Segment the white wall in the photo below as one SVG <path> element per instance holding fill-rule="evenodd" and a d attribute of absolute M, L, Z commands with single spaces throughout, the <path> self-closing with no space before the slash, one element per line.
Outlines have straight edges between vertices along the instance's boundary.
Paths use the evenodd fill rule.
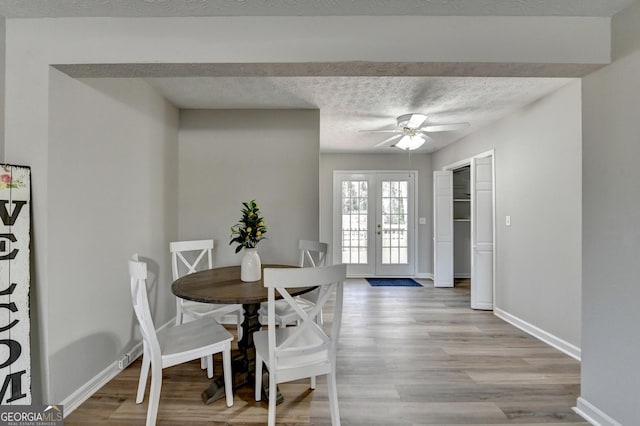
<path fill-rule="evenodd" d="M 318 240 L 319 205 L 318 184 L 319 152 L 319 110 L 183 110 L 180 119 L 179 235 L 181 239 L 194 239 L 213 238 L 216 243 L 214 263 L 218 266 L 238 265 L 243 252 L 235 254 L 235 245 L 229 246 L 230 228 L 238 222 L 243 201 L 257 200 L 268 228 L 265 239 L 257 245 L 262 263 L 298 264 L 298 239 Z"/>
<path fill-rule="evenodd" d="M 580 345 L 581 290 L 581 104 L 580 82 L 576 81 L 457 143 L 433 154 L 433 170 L 495 148 L 496 219 L 496 274 L 495 307 L 500 310 L 540 329 L 578 349 Z M 511 215 L 511 227 L 505 227 L 505 215 Z"/>
<path fill-rule="evenodd" d="M 49 219 L 47 256 L 50 266 L 47 271 L 48 301 L 43 318 L 47 328 L 48 346 L 37 351 L 48 355 L 50 374 L 50 401 L 59 403 L 115 361 L 139 340 L 131 303 L 127 260 L 135 251 L 149 260 L 151 306 L 158 328 L 175 315 L 174 300 L 169 288 L 171 278 L 168 242 L 177 235 L 177 207 L 178 111 L 141 80 L 116 79 L 76 80 L 52 69 L 50 84 L 50 115 L 48 173 L 50 203 L 46 207 L 34 203 L 34 210 L 46 208 Z"/>
<path fill-rule="evenodd" d="M 581 397 L 578 402 L 578 408 L 602 425 L 636 425 L 640 416 L 638 394 L 640 386 L 640 371 L 638 364 L 640 345 L 638 326 L 640 319 L 640 194 L 638 183 L 640 179 L 640 122 L 638 112 L 640 108 L 640 25 L 640 4 L 637 3 L 614 18 L 613 25 L 615 59 L 613 64 L 583 79 L 583 230 L 583 353 L 581 375 Z"/>
<path fill-rule="evenodd" d="M 0 163 L 4 161 L 4 141 L 5 103 L 5 59 L 6 37 L 6 26 L 4 17 L 0 17 Z"/>
<path fill-rule="evenodd" d="M 320 165 L 320 200 L 321 207 L 320 236 L 321 240 L 333 244 L 333 187 L 333 171 L 341 170 L 418 170 L 418 198 L 416 202 L 419 217 L 425 217 L 428 225 L 417 225 L 418 235 L 418 251 L 416 255 L 418 276 L 426 277 L 431 276 L 433 259 L 432 248 L 432 227 L 431 223 L 432 213 L 432 173 L 429 154 L 413 154 L 410 161 L 406 153 L 397 154 L 322 154 Z"/>

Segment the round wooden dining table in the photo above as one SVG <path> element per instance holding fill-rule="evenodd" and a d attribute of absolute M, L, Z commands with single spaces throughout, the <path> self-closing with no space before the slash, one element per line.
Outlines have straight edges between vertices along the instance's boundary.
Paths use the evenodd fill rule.
<path fill-rule="evenodd" d="M 232 364 L 234 389 L 247 384 L 254 386 L 254 379 L 256 355 L 253 337 L 253 333 L 261 329 L 258 312 L 261 302 L 267 301 L 268 293 L 261 279 L 253 282 L 243 282 L 240 278 L 240 266 L 229 266 L 204 270 L 184 276 L 174 281 L 171 287 L 172 293 L 178 297 L 188 300 L 205 303 L 226 304 L 242 304 L 244 316 L 242 324 L 242 337 L 238 342 L 238 353 L 233 356 Z M 202 394 L 203 401 L 208 404 L 216 400 L 224 397 L 224 382 L 222 377 L 216 377 Z M 314 289 L 315 287 L 289 289 L 292 296 L 303 294 Z M 298 266 L 287 265 L 267 264 L 261 268 L 294 268 Z M 280 298 L 277 292 L 275 298 Z"/>

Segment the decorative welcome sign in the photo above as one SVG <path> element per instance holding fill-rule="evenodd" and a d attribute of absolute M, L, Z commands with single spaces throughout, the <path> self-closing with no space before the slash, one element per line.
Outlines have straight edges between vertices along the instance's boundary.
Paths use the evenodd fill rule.
<path fill-rule="evenodd" d="M 0 164 L 0 404 L 23 405 L 31 404 L 30 326 L 29 309 L 30 265 L 30 171 L 28 167 Z"/>

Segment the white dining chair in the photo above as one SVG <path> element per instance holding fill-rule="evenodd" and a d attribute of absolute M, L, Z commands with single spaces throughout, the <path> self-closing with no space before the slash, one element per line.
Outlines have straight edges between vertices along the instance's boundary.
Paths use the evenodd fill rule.
<path fill-rule="evenodd" d="M 307 240 L 300 240 L 298 245 L 299 249 L 299 267 L 312 267 L 325 266 L 328 248 L 328 244 L 322 242 Z M 282 300 L 277 300 L 275 307 L 275 313 L 276 323 L 283 328 L 290 324 L 299 322 L 299 316 L 289 304 Z M 307 312 L 311 312 L 316 302 L 318 296 L 319 290 L 315 290 L 297 297 L 300 306 Z M 261 323 L 265 324 L 267 315 L 267 302 L 262 302 L 259 312 Z M 322 309 L 320 311 L 317 318 L 319 325 L 323 323 Z"/>
<path fill-rule="evenodd" d="M 200 270 L 213 268 L 212 253 L 214 246 L 214 240 L 194 240 L 192 241 L 179 241 L 170 243 L 170 248 L 172 263 L 172 273 L 174 281 L 183 276 Z M 238 339 L 242 339 L 242 327 L 243 313 L 241 304 L 216 304 L 195 302 L 176 297 L 176 325 L 206 316 L 213 316 L 220 324 L 236 324 Z"/>
<path fill-rule="evenodd" d="M 269 391 L 268 426 L 275 426 L 277 391 L 277 384 L 304 378 L 311 378 L 311 389 L 315 389 L 315 377 L 319 375 L 327 375 L 328 393 L 332 425 L 336 426 L 340 424 L 336 382 L 336 358 L 337 342 L 340 330 L 343 300 L 343 283 L 346 277 L 346 264 L 325 267 L 309 268 L 265 268 L 263 272 L 263 282 L 268 292 L 268 308 L 267 329 L 253 333 L 256 353 L 255 400 L 260 401 L 262 390 L 262 370 L 264 362 L 269 373 Z M 301 318 L 298 326 L 276 329 L 275 314 L 276 290 Z M 300 306 L 297 298 L 291 296 L 287 289 L 312 286 L 319 286 L 319 295 L 312 312 L 307 312 Z M 329 299 L 335 295 L 331 328 L 329 335 L 314 319 Z"/>
<path fill-rule="evenodd" d="M 156 331 L 152 319 L 149 307 L 146 287 L 147 273 L 147 263 L 139 261 L 136 253 L 129 262 L 131 292 L 134 310 L 138 321 L 143 340 L 143 355 L 136 400 L 137 405 L 143 401 L 149 372 L 151 369 L 151 382 L 146 422 L 146 426 L 155 425 L 158 411 L 162 380 L 162 370 L 169 367 L 204 357 L 209 357 L 216 353 L 222 353 L 223 361 L 223 370 L 226 401 L 227 406 L 233 406 L 231 367 L 231 342 L 234 336 L 212 318 L 204 318 Z"/>

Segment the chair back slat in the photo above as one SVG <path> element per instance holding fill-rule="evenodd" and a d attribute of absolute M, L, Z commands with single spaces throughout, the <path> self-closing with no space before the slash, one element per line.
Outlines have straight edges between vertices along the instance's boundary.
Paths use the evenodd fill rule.
<path fill-rule="evenodd" d="M 344 280 L 346 275 L 346 265 L 342 264 L 338 265 L 312 268 L 264 268 L 263 281 L 265 287 L 278 287 L 289 288 L 312 287 L 324 285 Z"/>
<path fill-rule="evenodd" d="M 300 257 L 298 266 L 303 267 L 307 264 L 312 267 L 325 266 L 326 264 L 326 259 L 328 248 L 328 244 L 322 242 L 306 240 L 299 240 L 299 247 Z"/>
<path fill-rule="evenodd" d="M 267 320 L 270 357 L 277 363 L 283 361 L 288 358 L 319 354 L 326 351 L 327 359 L 335 359 L 336 341 L 340 331 L 341 313 L 335 309 L 342 309 L 343 287 L 343 282 L 346 277 L 346 265 L 342 264 L 326 267 L 296 268 L 265 268 L 263 282 L 268 291 L 268 316 Z M 287 337 L 276 343 L 275 308 L 276 290 L 300 317 L 298 326 L 289 328 Z M 319 287 L 319 296 L 312 310 L 305 311 L 296 298 L 291 296 L 286 288 L 315 287 Z M 335 299 L 332 328 L 330 334 L 314 321 L 328 301 L 335 294 Z"/>
<path fill-rule="evenodd" d="M 310 312 L 305 311 L 293 297 L 287 292 L 285 288 L 271 288 L 267 291 L 276 291 L 283 296 L 285 300 L 296 312 L 300 317 L 300 324 L 294 328 L 291 336 L 285 341 L 278 345 L 278 349 L 282 351 L 289 349 L 301 336 L 309 335 L 311 333 L 315 333 L 317 338 L 322 342 L 316 345 L 318 349 L 330 340 L 320 326 L 313 320 L 318 314 L 328 297 L 321 301 L 322 303 L 315 305 Z M 336 284 L 322 287 L 325 289 Z M 331 293 L 331 291 L 325 291 L 325 295 Z"/>
<path fill-rule="evenodd" d="M 172 274 L 174 280 L 202 269 L 208 269 L 212 268 L 212 251 L 214 247 L 214 240 L 196 240 L 194 241 L 179 241 L 170 243 L 170 249 L 172 260 Z M 203 261 L 206 255 L 206 265 Z M 188 253 L 188 258 L 184 255 Z"/>

